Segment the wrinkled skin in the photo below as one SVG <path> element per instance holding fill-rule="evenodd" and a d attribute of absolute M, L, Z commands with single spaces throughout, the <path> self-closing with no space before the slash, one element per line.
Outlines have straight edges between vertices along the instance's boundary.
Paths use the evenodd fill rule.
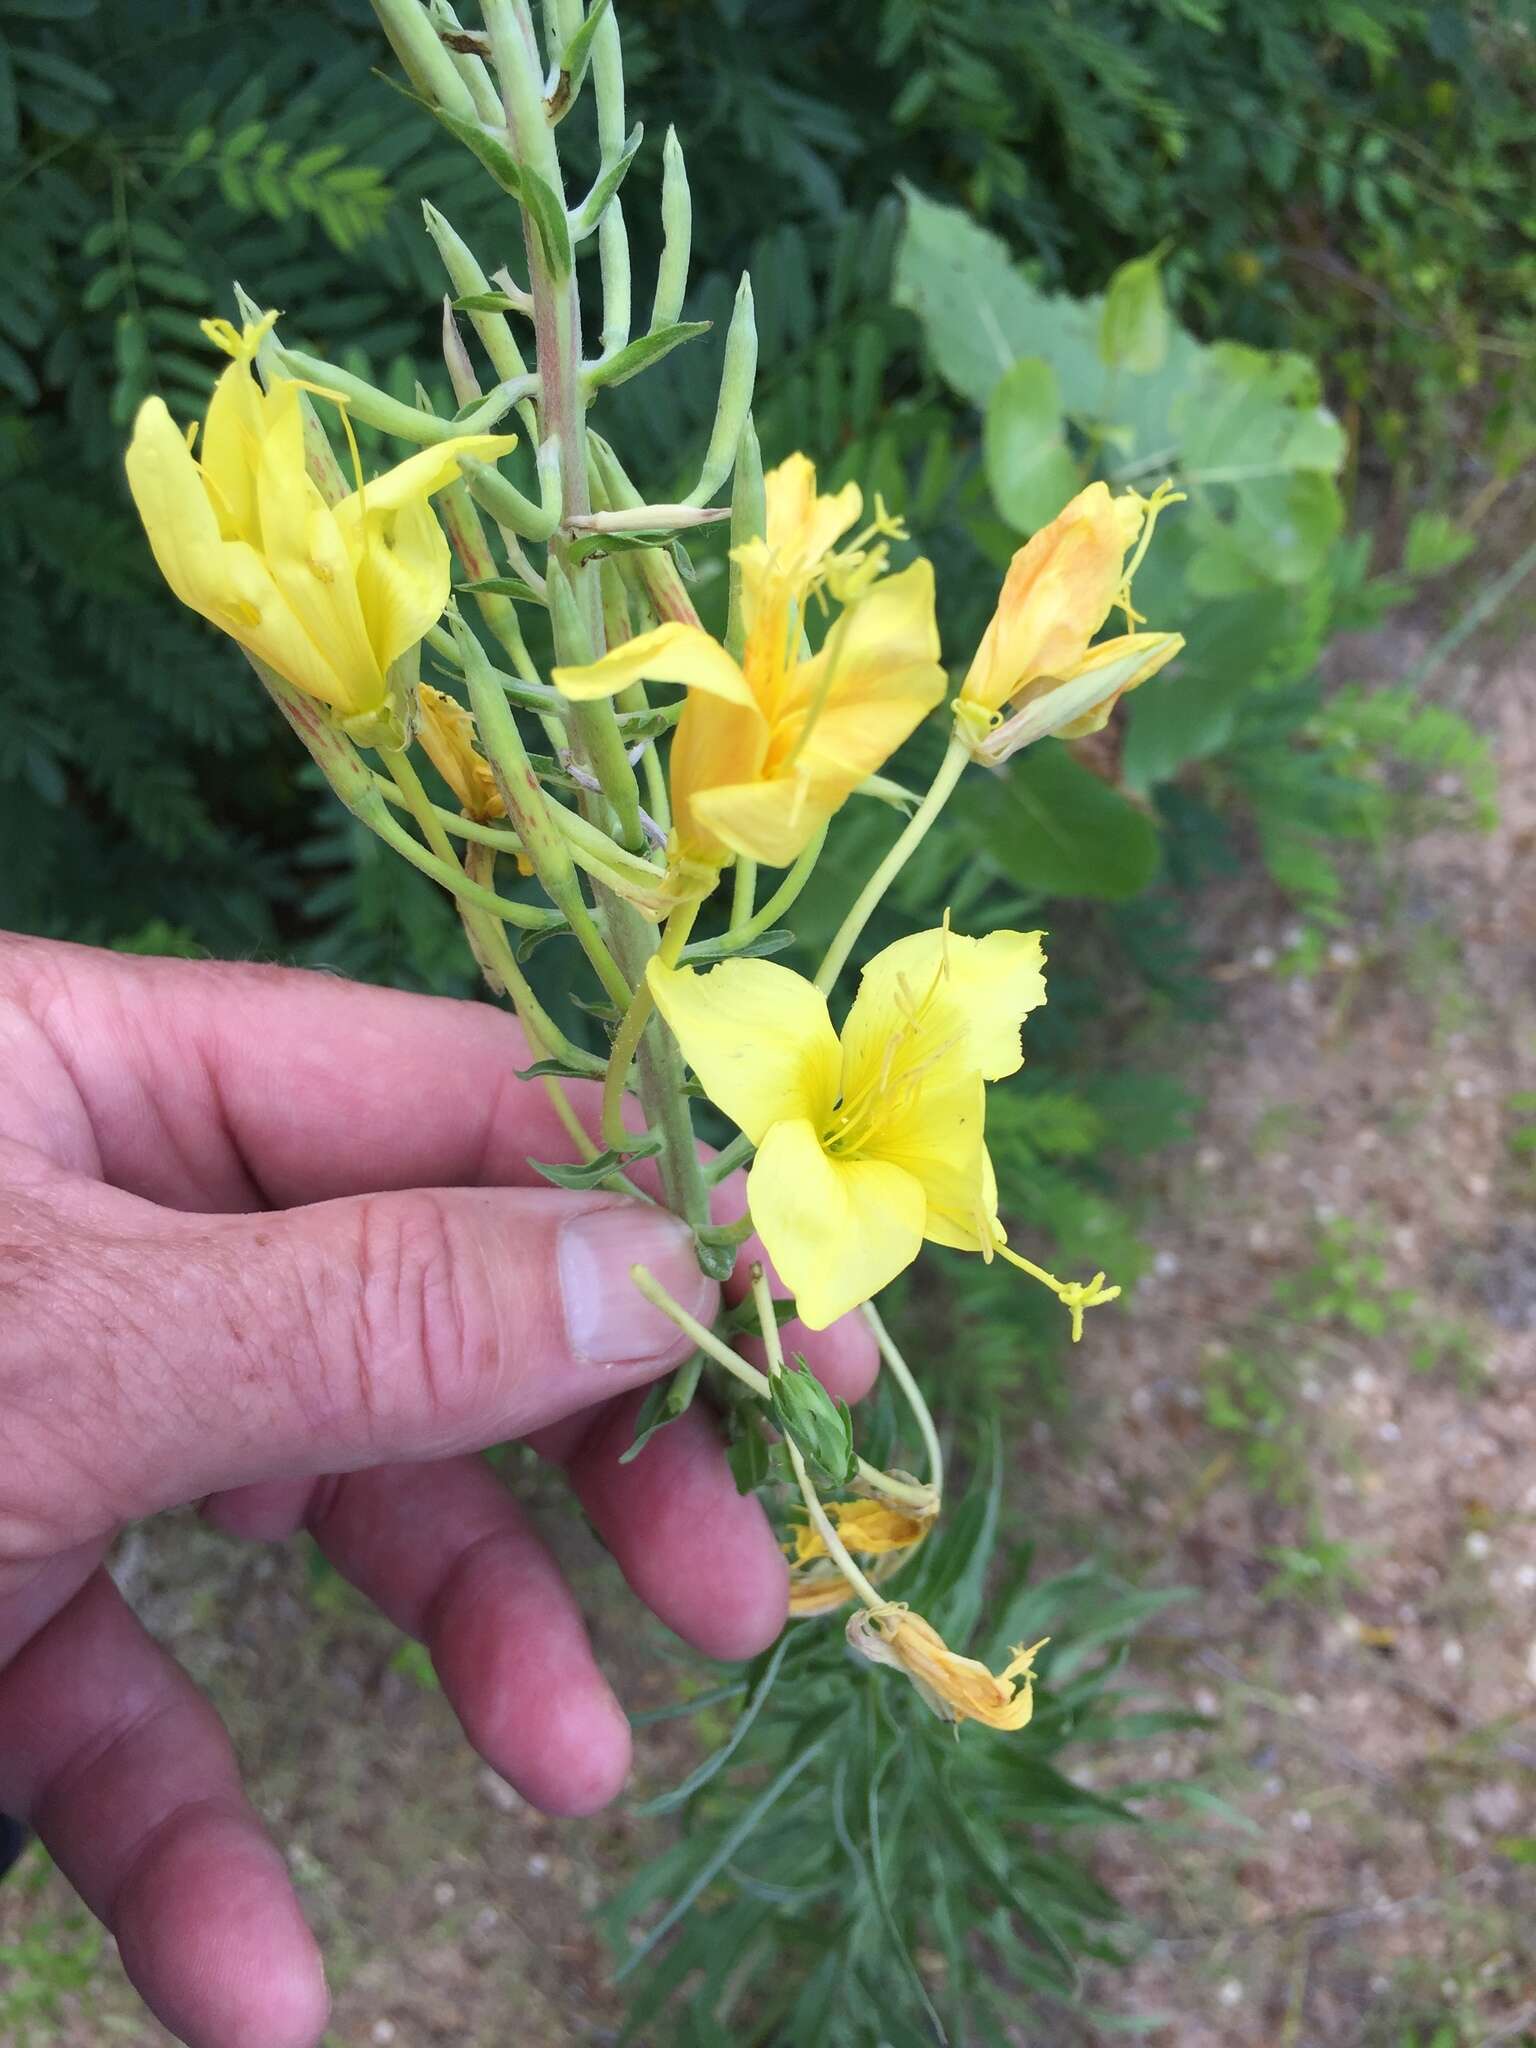
<path fill-rule="evenodd" d="M 696 1410 L 621 1467 L 641 1389 L 689 1348 L 627 1285 L 637 1259 L 698 1314 L 715 1305 L 680 1227 L 652 1208 L 545 1185 L 526 1160 L 571 1156 L 541 1084 L 514 1078 L 527 1057 L 513 1022 L 489 1007 L 400 994 L 290 970 L 126 958 L 27 939 L 0 939 L 0 1735 L 0 1809 L 28 1818 L 87 1903 L 109 1924 L 145 2001 L 192 2048 L 312 2048 L 326 2024 L 324 1971 L 277 1852 L 244 1798 L 229 1741 L 208 1703 L 130 1614 L 102 1565 L 123 1523 L 190 1500 L 232 1535 L 274 1540 L 306 1526 L 338 1569 L 426 1647 L 471 1744 L 526 1797 L 550 1813 L 585 1814 L 616 1796 L 629 1766 L 628 1722 L 595 1661 L 572 1593 L 478 1449 L 520 1435 L 560 1464 L 637 1595 L 681 1637 L 713 1657 L 744 1658 L 772 1641 L 786 1614 L 786 1569 L 758 1502 L 737 1495 L 706 1416 Z M 788 1337 L 838 1393 L 857 1398 L 876 1368 L 868 1331 L 856 1323 Z M 740 1213 L 740 1182 L 720 1190 L 719 1216 Z"/>

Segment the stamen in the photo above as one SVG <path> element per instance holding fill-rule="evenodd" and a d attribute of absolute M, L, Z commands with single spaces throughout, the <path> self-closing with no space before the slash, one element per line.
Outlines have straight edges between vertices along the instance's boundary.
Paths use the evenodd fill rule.
<path fill-rule="evenodd" d="M 1148 498 L 1133 491 L 1129 493 L 1142 507 L 1143 525 L 1132 555 L 1123 572 L 1121 583 L 1113 607 L 1123 610 L 1128 631 L 1145 622 L 1145 616 L 1135 611 L 1131 601 L 1131 584 L 1148 551 L 1158 517 L 1169 506 L 1186 500 L 1187 494 L 1175 489 L 1170 479 L 1165 479 Z"/>

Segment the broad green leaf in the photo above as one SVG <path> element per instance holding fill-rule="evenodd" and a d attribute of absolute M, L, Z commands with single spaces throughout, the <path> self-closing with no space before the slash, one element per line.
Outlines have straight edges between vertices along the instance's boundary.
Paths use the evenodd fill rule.
<path fill-rule="evenodd" d="M 1045 741 L 1023 751 L 997 777 L 981 780 L 961 815 L 962 828 L 975 846 L 997 862 L 1016 886 L 1064 895 L 1122 901 L 1139 893 L 1154 879 L 1160 860 L 1156 828 L 1147 814 L 1085 768 L 1059 742 Z"/>
<path fill-rule="evenodd" d="M 1111 278 L 1104 297 L 1099 336 L 1100 356 L 1108 367 L 1148 376 L 1161 369 L 1167 359 L 1171 322 L 1161 279 L 1161 250 L 1123 264 Z"/>
<path fill-rule="evenodd" d="M 1049 363 L 1037 357 L 1024 357 L 1013 363 L 996 385 L 986 409 L 984 445 L 987 476 L 997 508 L 1012 525 L 1029 533 L 1046 524 L 1080 488 L 1085 478 L 1068 445 L 1058 376 Z"/>
<path fill-rule="evenodd" d="M 892 293 L 895 303 L 914 312 L 924 326 L 935 368 L 953 390 L 983 408 L 1001 376 L 1020 354 L 1041 352 L 1034 332 L 1042 297 L 1014 266 L 1005 244 L 959 209 L 940 205 L 905 187 L 907 214 L 896 254 Z"/>
<path fill-rule="evenodd" d="M 1348 446 L 1341 423 L 1321 404 L 1318 371 L 1308 359 L 1296 354 L 1270 354 L 1236 343 L 1222 342 L 1203 351 L 1199 372 L 1170 416 L 1181 443 L 1181 462 L 1186 478 L 1193 482 L 1242 484 L 1292 471 L 1313 470 L 1334 476 L 1343 465 Z"/>
<path fill-rule="evenodd" d="M 1270 589 L 1196 606 L 1188 615 L 1186 647 L 1169 669 L 1136 691 L 1123 708 L 1127 728 L 1121 771 L 1127 788 L 1139 797 L 1173 776 L 1187 763 L 1210 757 L 1228 742 L 1252 686 L 1265 679 L 1255 666 L 1255 649 L 1269 649 L 1286 636 L 1291 600 L 1286 592 Z"/>

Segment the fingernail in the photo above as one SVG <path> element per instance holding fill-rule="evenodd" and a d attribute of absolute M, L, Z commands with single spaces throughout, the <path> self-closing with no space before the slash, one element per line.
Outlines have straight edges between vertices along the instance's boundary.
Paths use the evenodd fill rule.
<path fill-rule="evenodd" d="M 595 1364 L 635 1364 L 683 1357 L 691 1347 L 676 1325 L 638 1292 L 630 1278 L 630 1267 L 643 1264 L 684 1309 L 706 1321 L 713 1314 L 718 1290 L 699 1270 L 688 1226 L 661 1209 L 630 1203 L 586 1212 L 564 1224 L 558 1243 L 558 1266 L 570 1349 L 579 1360 Z"/>

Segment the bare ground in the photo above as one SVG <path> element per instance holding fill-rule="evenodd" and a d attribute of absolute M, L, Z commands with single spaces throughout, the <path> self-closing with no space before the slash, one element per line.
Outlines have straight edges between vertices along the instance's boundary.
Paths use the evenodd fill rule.
<path fill-rule="evenodd" d="M 1144 1186 L 1158 1260 L 1130 1315 L 1078 1351 L 1071 1438 L 1033 1426 L 1033 1509 L 1062 1557 L 1104 1547 L 1151 1579 L 1198 1589 L 1141 1651 L 1141 1674 L 1208 1716 L 1209 1728 L 1153 1758 L 1154 1770 L 1195 1774 L 1230 1801 L 1232 1820 L 1153 1813 L 1162 1826 L 1104 1839 L 1102 1865 L 1144 1929 L 1135 1965 L 1093 1987 L 1107 2043 L 1130 2022 L 1170 2048 L 1430 2048 L 1536 2037 L 1536 1459 L 1536 1163 L 1520 1145 L 1521 1091 L 1536 1089 L 1536 671 L 1509 658 L 1447 679 L 1498 749 L 1502 822 L 1488 838 L 1433 833 L 1361 871 L 1353 920 L 1319 973 L 1287 973 L 1290 913 L 1250 878 L 1209 900 L 1202 940 L 1225 994 L 1223 1018 L 1202 1038 L 1198 1140 Z M 624 1812 L 584 1825 L 543 1821 L 471 1760 L 442 1701 L 414 1675 L 392 1635 L 295 1551 L 242 1550 L 181 1517 L 130 1539 L 118 1568 L 144 1615 L 208 1688 L 237 1735 L 255 1799 L 284 1844 L 331 1963 L 335 2046 L 611 2042 L 619 2011 L 588 1914 L 656 1839 Z M 0 1899 L 0 2038 L 71 2048 L 165 2043 L 37 1854 Z M 545 1521 L 589 1599 L 599 1646 L 632 1708 L 669 1698 L 688 1669 L 643 1625 L 551 1491 Z M 662 1728 L 641 1739 L 641 1791 L 681 1775 L 687 1738 Z M 1399 675 L 1422 643 L 1389 633 L 1349 652 L 1367 680 Z M 1112 1784 L 1118 1761 L 1081 1758 L 1081 1772 Z"/>

